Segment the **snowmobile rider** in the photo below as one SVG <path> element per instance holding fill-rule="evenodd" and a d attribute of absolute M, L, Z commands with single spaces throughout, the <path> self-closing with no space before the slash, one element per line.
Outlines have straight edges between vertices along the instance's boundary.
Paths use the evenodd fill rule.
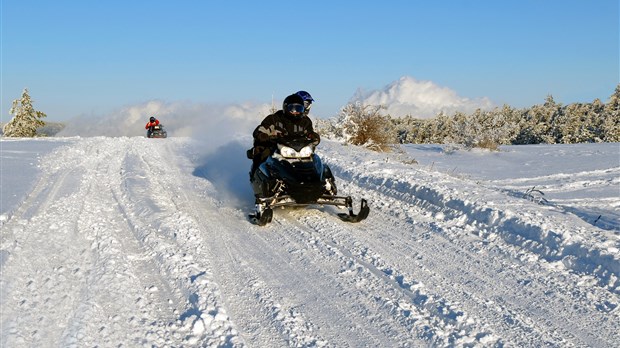
<path fill-rule="evenodd" d="M 308 116 L 311 107 L 314 100 L 311 95 L 307 92 L 302 90 L 295 93 L 300 96 L 301 96 L 304 101 L 304 116 Z"/>
<path fill-rule="evenodd" d="M 267 116 L 253 132 L 254 146 L 248 153 L 248 158 L 252 158 L 253 162 L 250 174 L 250 180 L 258 166 L 268 158 L 277 144 L 277 139 L 281 137 L 292 136 L 305 136 L 312 141 L 313 146 L 319 145 L 320 139 L 320 135 L 313 130 L 312 122 L 305 112 L 304 104 L 304 100 L 299 94 L 293 94 L 288 96 L 284 99 L 282 109 L 274 113 Z"/>
<path fill-rule="evenodd" d="M 159 125 L 160 122 L 155 117 L 151 116 L 148 123 L 146 124 L 145 129 L 147 129 L 147 137 L 150 137 L 153 132 L 155 126 Z"/>

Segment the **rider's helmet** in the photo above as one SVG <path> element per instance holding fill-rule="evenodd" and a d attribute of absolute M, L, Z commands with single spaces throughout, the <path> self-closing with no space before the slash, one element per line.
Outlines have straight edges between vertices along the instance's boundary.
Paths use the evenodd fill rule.
<path fill-rule="evenodd" d="M 304 101 L 302 97 L 296 94 L 293 94 L 286 97 L 283 102 L 283 107 L 282 109 L 285 115 L 297 118 L 303 116 L 305 110 L 304 105 Z"/>
<path fill-rule="evenodd" d="M 156 120 L 156 118 L 152 116 L 151 116 L 149 120 L 151 122 L 155 122 Z"/>
<path fill-rule="evenodd" d="M 305 109 L 304 114 L 306 115 L 309 113 L 312 103 L 314 100 L 310 94 L 306 91 L 301 90 L 301 91 L 296 92 L 297 95 L 301 96 L 304 101 L 304 107 Z"/>

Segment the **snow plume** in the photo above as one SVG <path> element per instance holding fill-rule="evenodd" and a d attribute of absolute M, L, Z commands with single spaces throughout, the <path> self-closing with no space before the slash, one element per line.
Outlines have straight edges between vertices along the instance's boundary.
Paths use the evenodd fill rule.
<path fill-rule="evenodd" d="M 387 108 L 386 113 L 394 117 L 401 117 L 409 115 L 418 118 L 432 118 L 442 112 L 449 115 L 457 111 L 468 113 L 472 112 L 479 108 L 486 110 L 491 109 L 494 105 L 489 99 L 485 97 L 473 99 L 457 96 L 456 92 L 446 87 L 442 87 L 437 85 L 431 81 L 420 81 L 408 76 L 404 76 L 381 89 L 368 92 L 359 89 L 352 98 L 351 102 L 359 101 L 367 105 L 383 105 Z"/>
<path fill-rule="evenodd" d="M 150 117 L 154 116 L 164 125 L 169 137 L 188 137 L 196 139 L 194 175 L 208 180 L 217 185 L 220 198 L 235 205 L 245 202 L 252 202 L 253 198 L 249 184 L 248 174 L 251 163 L 246 156 L 246 150 L 252 146 L 251 132 L 269 113 L 270 105 L 251 103 L 218 105 L 183 102 L 167 103 L 157 100 L 136 105 L 128 106 L 103 117 L 83 117 L 69 121 L 66 127 L 58 136 L 81 136 L 85 137 L 98 136 L 122 136 L 133 137 L 146 135 L 145 125 Z M 166 141 L 161 139 L 153 139 L 153 141 Z"/>
<path fill-rule="evenodd" d="M 249 179 L 249 173 L 251 165 L 251 161 L 246 157 L 246 152 L 252 145 L 251 135 L 250 137 L 232 139 L 228 142 L 214 149 L 209 146 L 204 147 L 200 142 L 197 148 L 198 157 L 195 162 L 195 167 L 193 173 L 194 176 L 203 178 L 212 183 L 218 189 L 213 193 L 215 197 L 224 204 L 231 207 L 242 209 L 249 211 L 253 208 L 254 198 Z"/>
<path fill-rule="evenodd" d="M 141 104 L 128 106 L 103 117 L 84 117 L 72 120 L 58 136 L 122 136 L 133 137 L 147 135 L 144 128 L 150 116 L 154 116 L 165 126 L 169 138 L 178 137 L 187 137 L 196 139 L 194 175 L 209 180 L 219 187 L 220 198 L 234 203 L 252 201 L 251 191 L 246 183 L 251 162 L 246 158 L 246 150 L 252 146 L 252 131 L 269 113 L 270 105 L 250 103 L 213 105 L 184 102 L 167 103 L 155 100 Z M 160 138 L 152 141 L 162 141 Z"/>
<path fill-rule="evenodd" d="M 176 102 L 168 103 L 158 100 L 154 100 L 140 104 L 127 106 L 102 117 L 84 116 L 73 119 L 68 122 L 65 129 L 58 136 L 146 136 L 145 125 L 151 116 L 155 117 L 164 125 L 169 137 L 191 137 L 203 140 L 215 145 L 220 145 L 239 134 L 248 134 L 269 112 L 269 105 L 252 103 L 219 105 L 184 102 Z"/>

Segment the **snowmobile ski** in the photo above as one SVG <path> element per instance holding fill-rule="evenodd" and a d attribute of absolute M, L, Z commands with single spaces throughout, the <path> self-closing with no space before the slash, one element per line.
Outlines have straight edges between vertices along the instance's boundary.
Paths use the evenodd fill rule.
<path fill-rule="evenodd" d="M 272 221 L 273 215 L 273 210 L 268 208 L 264 210 L 262 214 L 249 214 L 248 216 L 250 220 L 252 223 L 260 226 L 264 226 L 268 223 Z"/>
<path fill-rule="evenodd" d="M 349 209 L 349 213 L 338 213 L 338 217 L 343 221 L 355 223 L 359 222 L 367 218 L 370 210 L 365 199 L 361 199 L 361 206 L 360 210 L 358 214 L 353 214 L 352 203 L 350 200 L 348 203 L 347 208 Z"/>

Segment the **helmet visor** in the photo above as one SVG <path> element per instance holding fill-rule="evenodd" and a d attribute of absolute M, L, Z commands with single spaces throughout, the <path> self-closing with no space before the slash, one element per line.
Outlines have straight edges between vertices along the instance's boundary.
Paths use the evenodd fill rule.
<path fill-rule="evenodd" d="M 287 112 L 293 115 L 298 115 L 303 113 L 304 111 L 304 105 L 295 103 L 291 104 L 287 104 L 286 108 L 286 112 Z"/>

